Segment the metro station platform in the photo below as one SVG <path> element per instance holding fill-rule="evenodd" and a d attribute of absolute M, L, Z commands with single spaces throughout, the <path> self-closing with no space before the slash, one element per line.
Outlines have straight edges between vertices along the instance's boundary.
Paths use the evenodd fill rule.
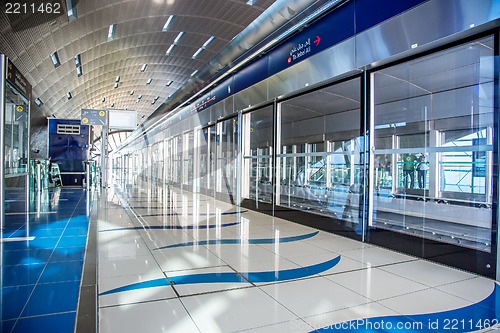
<path fill-rule="evenodd" d="M 376 331 L 448 332 L 495 331 L 500 313 L 500 290 L 496 282 L 487 278 L 342 237 L 218 201 L 209 197 L 171 189 L 164 193 L 146 188 L 125 189 L 111 188 L 97 196 L 81 189 L 51 190 L 44 210 L 30 217 L 28 229 L 25 215 L 10 215 L 2 239 L 2 332 L 75 332 L 81 332 L 87 321 L 96 325 L 95 330 L 101 332 L 273 332 Z M 84 262 L 87 273 L 96 274 L 97 320 L 79 315 L 90 294 L 80 291 Z M 97 230 L 88 229 L 92 223 L 97 223 Z M 94 254 L 98 265 L 92 268 Z M 94 208 L 89 215 L 90 202 Z M 92 245 L 91 238 L 98 240 Z"/>

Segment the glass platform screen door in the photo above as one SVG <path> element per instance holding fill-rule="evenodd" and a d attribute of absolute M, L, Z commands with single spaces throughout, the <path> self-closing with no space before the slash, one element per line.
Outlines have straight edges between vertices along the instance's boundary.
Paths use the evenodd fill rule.
<path fill-rule="evenodd" d="M 2 181 L 0 190 L 1 220 L 2 229 L 7 231 L 8 225 L 7 216 L 13 213 L 27 212 L 29 207 L 29 148 L 29 100 L 31 93 L 31 86 L 5 55 L 0 54 L 0 119 L 1 123 L 0 136 L 0 154 L 3 161 L 0 168 Z M 17 229 L 16 234 L 8 236 L 28 237 L 28 221 L 24 225 L 26 230 Z M 9 234 L 4 232 L 4 236 Z M 19 220 L 16 221 L 19 226 Z"/>

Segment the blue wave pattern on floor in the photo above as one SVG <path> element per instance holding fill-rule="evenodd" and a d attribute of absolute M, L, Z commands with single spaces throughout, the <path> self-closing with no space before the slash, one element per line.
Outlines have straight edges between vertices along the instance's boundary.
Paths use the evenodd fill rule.
<path fill-rule="evenodd" d="M 127 291 L 163 286 L 167 286 L 171 283 L 174 285 L 204 283 L 236 283 L 249 281 L 253 283 L 278 282 L 307 277 L 323 272 L 337 265 L 342 257 L 338 256 L 330 260 L 310 266 L 277 271 L 251 272 L 246 272 L 237 274 L 236 272 L 193 274 L 169 277 L 168 280 L 163 278 L 131 284 L 116 288 L 100 293 L 101 296 Z"/>
<path fill-rule="evenodd" d="M 173 213 L 167 213 L 163 214 L 151 214 L 139 215 L 139 217 L 149 217 L 168 216 L 180 216 L 178 215 L 187 216 L 212 216 L 216 216 L 219 214 L 215 213 L 203 214 L 204 213 L 196 214 L 191 214 Z M 241 210 L 243 211 L 235 212 L 224 212 L 219 215 L 226 215 L 242 214 L 247 212 L 249 210 Z"/>
<path fill-rule="evenodd" d="M 344 323 L 333 324 L 311 332 L 326 332 L 330 331 L 353 332 L 357 332 L 361 331 L 366 332 L 429 332 L 468 332 L 488 328 L 500 322 L 500 288 L 497 283 L 494 283 L 495 287 L 491 294 L 483 300 L 471 305 L 456 309 L 426 314 L 389 316 L 383 316 L 343 322 Z"/>
<path fill-rule="evenodd" d="M 197 225 L 183 226 L 151 226 L 129 227 L 119 228 L 100 230 L 99 232 L 117 231 L 130 230 L 161 230 L 188 229 L 186 230 L 195 229 L 210 229 L 220 227 L 227 227 L 236 225 L 240 223 L 241 222 L 231 222 L 233 223 L 229 223 L 218 225 L 203 225 L 195 226 Z"/>
<path fill-rule="evenodd" d="M 159 250 L 164 249 L 181 247 L 197 245 L 216 245 L 239 244 L 267 244 L 284 243 L 297 241 L 307 239 L 317 235 L 319 231 L 308 234 L 302 235 L 289 237 L 285 237 L 277 239 L 276 238 L 256 239 L 243 240 L 239 239 L 226 239 L 212 240 L 208 240 L 193 242 L 180 243 L 161 247 L 154 249 L 155 250 Z"/>

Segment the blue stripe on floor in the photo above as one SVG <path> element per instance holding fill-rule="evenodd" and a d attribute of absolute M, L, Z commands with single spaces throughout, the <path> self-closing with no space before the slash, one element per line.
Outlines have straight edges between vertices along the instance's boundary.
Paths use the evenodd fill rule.
<path fill-rule="evenodd" d="M 241 222 L 232 222 L 234 223 L 229 223 L 217 225 L 203 225 L 195 226 L 197 225 L 183 226 L 151 226 L 129 227 L 119 228 L 100 230 L 99 232 L 117 231 L 130 230 L 161 230 L 184 229 L 210 229 L 220 227 L 227 227 L 236 225 L 240 223 Z"/>
<path fill-rule="evenodd" d="M 149 217 L 168 216 L 180 216 L 178 215 L 185 216 L 202 216 L 200 217 L 207 216 L 216 216 L 219 214 L 215 213 L 203 214 L 204 213 L 196 214 L 191 214 L 173 213 L 167 213 L 163 214 L 153 214 L 139 215 L 139 217 Z M 244 211 L 234 212 L 224 212 L 219 215 L 226 215 L 242 214 L 248 211 L 249 210 L 242 210 Z"/>
<path fill-rule="evenodd" d="M 238 239 L 228 239 L 212 240 L 208 240 L 193 242 L 180 243 L 161 247 L 154 249 L 155 250 L 180 247 L 199 245 L 216 245 L 239 244 L 269 244 L 282 243 L 293 242 L 310 238 L 318 234 L 319 231 L 308 234 L 296 236 L 279 238 L 253 239 L 246 240 Z"/>
<path fill-rule="evenodd" d="M 122 292 L 169 285 L 169 281 L 175 285 L 184 284 L 210 283 L 245 282 L 245 279 L 251 282 L 256 282 L 260 283 L 267 282 L 275 282 L 308 277 L 325 271 L 337 265 L 340 261 L 340 255 L 335 258 L 315 265 L 278 271 L 250 272 L 241 273 L 238 275 L 234 272 L 215 273 L 193 274 L 169 277 L 168 280 L 164 278 L 131 284 L 116 288 L 100 293 L 101 296 Z"/>

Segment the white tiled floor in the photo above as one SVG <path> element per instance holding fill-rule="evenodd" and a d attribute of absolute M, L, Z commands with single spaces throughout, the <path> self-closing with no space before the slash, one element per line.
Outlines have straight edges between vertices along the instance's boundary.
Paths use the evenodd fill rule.
<path fill-rule="evenodd" d="M 99 332 L 188 332 L 309 332 L 338 323 L 367 318 L 407 318 L 419 314 L 433 314 L 477 304 L 495 291 L 495 281 L 409 256 L 321 231 L 311 237 L 289 242 L 271 242 L 281 238 L 307 235 L 317 230 L 252 211 L 241 210 L 241 214 L 223 214 L 240 211 L 237 207 L 202 196 L 194 197 L 190 194 L 178 191 L 164 203 L 148 202 L 145 192 L 130 192 L 129 205 L 136 208 L 129 210 L 119 205 L 118 194 L 110 195 L 106 206 L 101 208 L 99 219 L 99 293 L 111 292 L 99 296 Z M 239 273 L 267 274 L 265 282 L 242 281 Z M 341 256 L 337 265 L 312 272 L 308 267 L 326 262 Z M 201 277 L 201 281 L 176 284 L 171 281 L 185 277 Z M 129 286 L 129 290 L 113 292 L 114 288 Z M 163 281 L 160 286 L 146 285 L 151 281 Z M 181 243 L 190 243 L 172 248 L 161 248 Z M 206 277 L 213 280 L 209 283 L 202 283 Z M 260 244 L 252 244 L 249 240 L 259 240 Z M 223 243 L 238 240 L 238 244 Z M 216 241 L 211 245 L 205 241 Z M 268 238 L 268 244 L 261 243 Z M 222 277 L 229 280 L 218 281 Z M 152 228 L 161 226 L 165 229 Z"/>

